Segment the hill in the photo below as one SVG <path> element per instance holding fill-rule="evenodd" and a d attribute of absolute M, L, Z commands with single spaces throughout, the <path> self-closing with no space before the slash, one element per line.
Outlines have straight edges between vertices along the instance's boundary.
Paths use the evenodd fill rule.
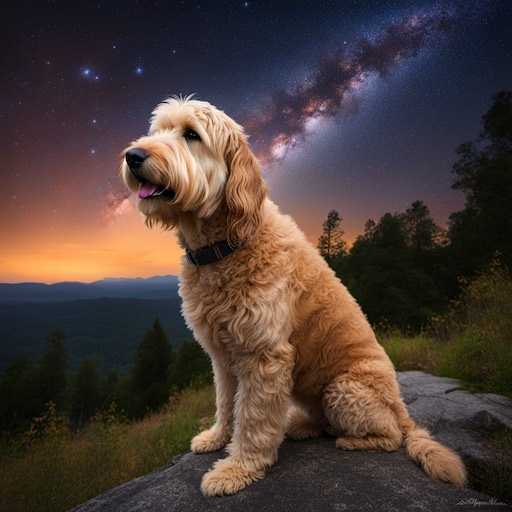
<path fill-rule="evenodd" d="M 64 301 L 82 299 L 115 298 L 136 298 L 145 299 L 172 298 L 176 297 L 178 284 L 178 277 L 171 275 L 165 276 L 155 276 L 147 278 L 108 278 L 90 283 L 76 282 L 62 282 L 51 284 L 26 282 L 20 283 L 0 283 L 0 303 L 41 302 Z"/>
<path fill-rule="evenodd" d="M 191 337 L 180 314 L 180 300 L 175 290 L 172 297 L 153 299 L 127 298 L 103 298 L 80 300 L 37 302 L 14 302 L 0 304 L 0 371 L 15 357 L 23 355 L 35 358 L 43 351 L 46 345 L 46 337 L 50 331 L 57 328 L 63 330 L 66 337 L 66 348 L 70 358 L 71 367 L 75 367 L 83 357 L 95 356 L 104 369 L 117 368 L 123 369 L 133 361 L 135 348 L 156 317 L 158 317 L 173 344 Z M 125 293 L 129 288 L 119 283 L 121 293 Z"/>

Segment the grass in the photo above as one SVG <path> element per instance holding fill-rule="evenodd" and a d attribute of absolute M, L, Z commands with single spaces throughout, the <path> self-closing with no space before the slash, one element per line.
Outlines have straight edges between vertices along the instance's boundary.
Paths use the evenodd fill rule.
<path fill-rule="evenodd" d="M 472 282 L 466 283 L 460 298 L 444 316 L 435 318 L 426 334 L 414 337 L 406 337 L 396 332 L 385 333 L 381 338 L 383 345 L 398 370 L 421 370 L 440 375 L 459 379 L 472 389 L 512 396 L 512 275 L 495 261 L 488 270 L 475 278 Z"/>
<path fill-rule="evenodd" d="M 484 332 L 473 329 L 469 329 L 447 341 L 442 341 L 426 335 L 420 335 L 413 337 L 403 336 L 397 333 L 381 336 L 382 344 L 396 368 L 400 371 L 419 370 L 441 376 L 459 379 L 468 390 L 475 391 L 501 394 L 512 398 L 512 341 L 504 337 L 492 338 Z M 510 333 L 512 339 L 512 327 Z"/>
<path fill-rule="evenodd" d="M 190 389 L 175 397 L 170 405 L 160 412 L 138 422 L 130 423 L 121 419 L 112 411 L 96 418 L 86 429 L 74 435 L 51 408 L 49 413 L 38 421 L 22 442 L 18 441 L 16 445 L 4 446 L 0 458 L 0 486 L 2 497 L 0 508 L 10 512 L 34 511 L 43 512 L 57 512 L 67 510 L 108 489 L 165 465 L 176 455 L 188 450 L 190 439 L 199 429 L 201 423 L 214 414 L 213 392 L 211 386 L 198 389 Z"/>
<path fill-rule="evenodd" d="M 435 372 L 439 366 L 441 352 L 437 343 L 432 339 L 425 336 L 405 337 L 398 333 L 388 334 L 382 338 L 382 342 L 389 356 L 393 362 L 396 368 L 402 371 L 413 370 L 419 370 L 427 372 Z"/>

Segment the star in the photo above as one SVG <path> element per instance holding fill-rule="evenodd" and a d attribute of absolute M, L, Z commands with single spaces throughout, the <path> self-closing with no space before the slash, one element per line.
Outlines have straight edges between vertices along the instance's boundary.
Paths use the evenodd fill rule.
<path fill-rule="evenodd" d="M 144 70 L 143 70 L 142 66 L 137 66 L 135 69 L 135 74 L 139 75 L 139 76 L 143 75 Z"/>
<path fill-rule="evenodd" d="M 92 121 L 91 121 L 93 125 L 96 125 L 97 123 L 97 119 L 92 119 Z"/>
<path fill-rule="evenodd" d="M 90 154 L 93 155 L 97 154 L 96 153 L 96 149 L 95 148 L 91 148 L 90 150 Z"/>
<path fill-rule="evenodd" d="M 88 67 L 86 67 L 81 70 L 81 74 L 82 76 L 87 78 L 91 76 L 92 72 L 92 70 Z"/>

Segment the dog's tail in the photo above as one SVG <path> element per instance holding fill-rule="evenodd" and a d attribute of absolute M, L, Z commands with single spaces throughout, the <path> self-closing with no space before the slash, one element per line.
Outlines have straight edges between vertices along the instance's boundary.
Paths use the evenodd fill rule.
<path fill-rule="evenodd" d="M 461 459 L 455 452 L 433 439 L 427 430 L 419 427 L 409 415 L 405 406 L 400 399 L 400 403 L 396 405 L 395 411 L 397 414 L 400 427 L 404 435 L 404 442 L 407 453 L 410 457 L 418 463 L 429 476 L 435 479 L 454 484 L 459 487 L 463 487 L 466 480 L 466 472 L 464 464 Z"/>

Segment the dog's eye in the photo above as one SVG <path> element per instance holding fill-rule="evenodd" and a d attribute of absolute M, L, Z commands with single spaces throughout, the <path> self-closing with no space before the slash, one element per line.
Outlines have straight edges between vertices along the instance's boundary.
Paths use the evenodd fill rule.
<path fill-rule="evenodd" d="M 193 130 L 189 128 L 188 128 L 183 132 L 183 136 L 186 140 L 191 141 L 195 141 L 193 140 L 199 141 L 201 140 L 200 136 Z"/>

